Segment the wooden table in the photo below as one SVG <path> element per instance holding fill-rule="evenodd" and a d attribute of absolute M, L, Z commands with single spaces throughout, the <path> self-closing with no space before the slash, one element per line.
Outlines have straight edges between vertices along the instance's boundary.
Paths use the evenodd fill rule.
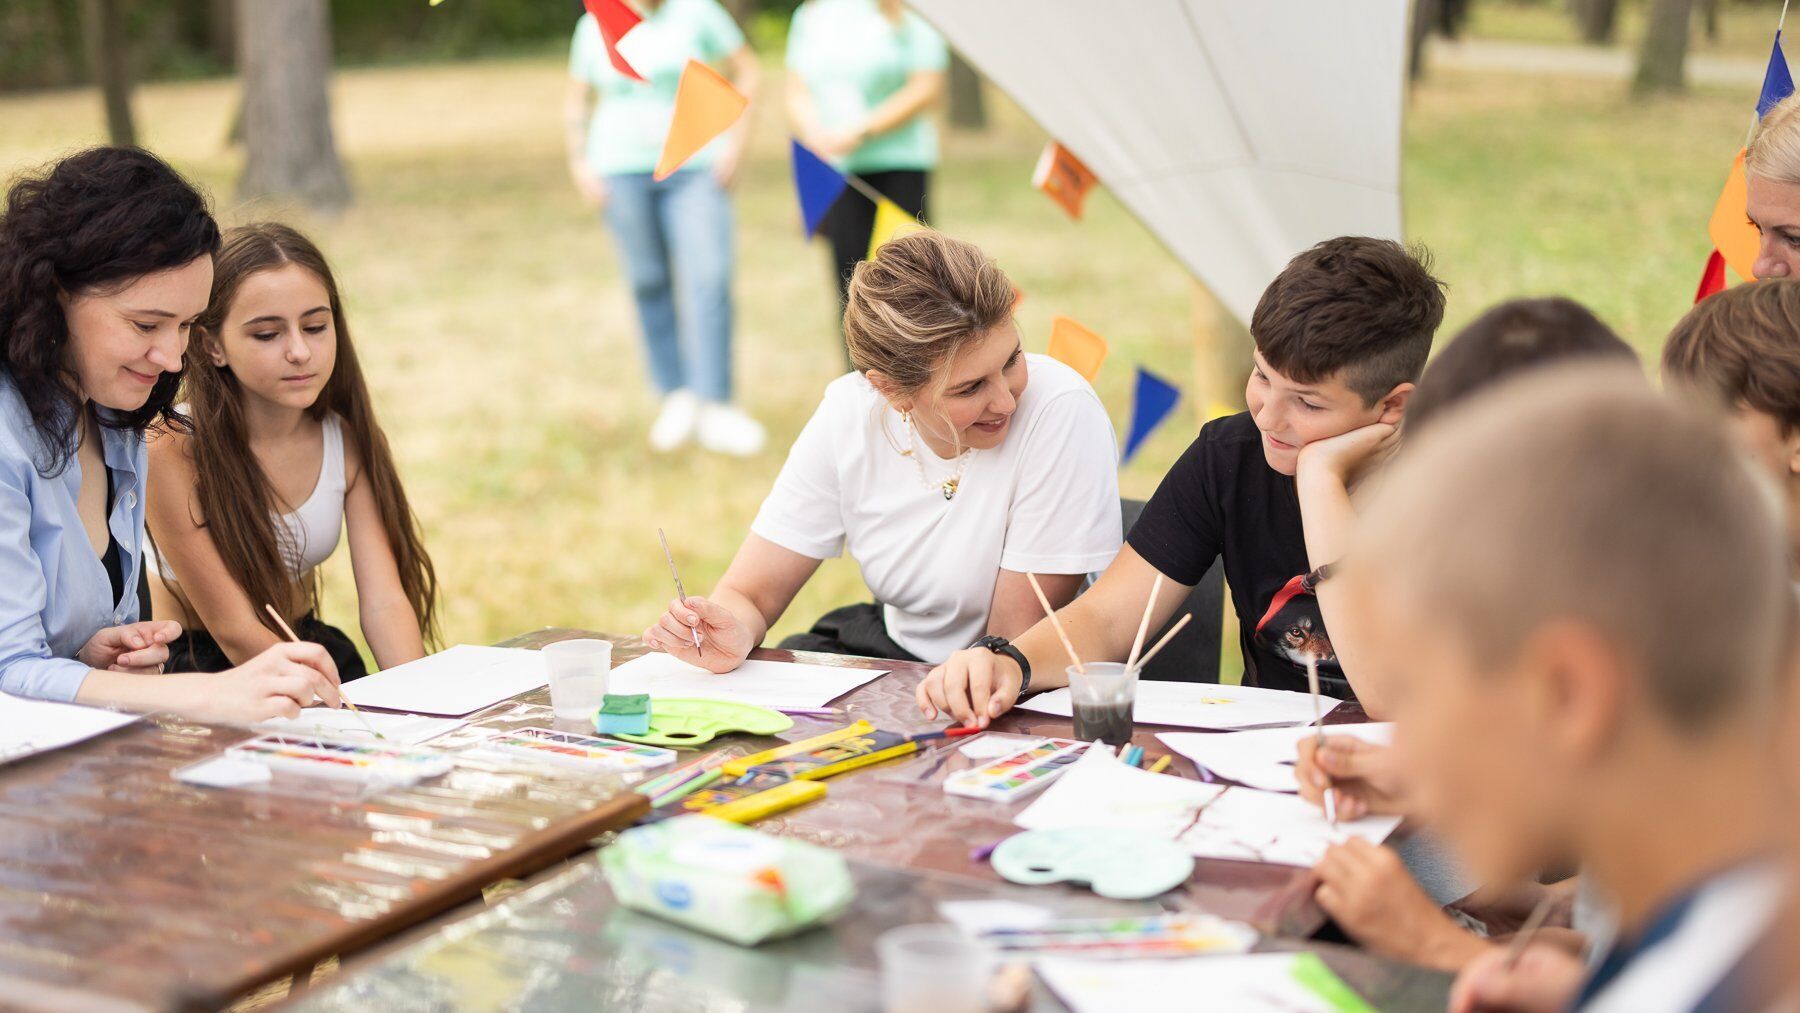
<path fill-rule="evenodd" d="M 597 834 L 627 825 L 645 811 L 645 801 L 612 778 L 530 775 L 471 760 L 425 785 L 346 801 L 303 795 L 195 788 L 172 779 L 171 772 L 253 734 L 244 730 L 154 718 L 75 746 L 0 766 L 0 1007 L 32 1009 L 218 1008 L 245 991 L 308 968 L 323 957 L 355 951 L 472 898 L 494 880 L 527 875 L 584 848 Z"/>
<path fill-rule="evenodd" d="M 945 774 L 973 765 L 957 752 L 928 781 L 917 780 L 930 761 L 910 757 L 830 779 L 826 798 L 758 823 L 758 829 L 831 847 L 854 859 L 917 871 L 992 882 L 1000 881 L 987 862 L 971 862 L 970 851 L 1019 832 L 1012 819 L 1029 801 L 1006 806 L 944 794 L 940 785 Z M 1268 933 L 1305 939 L 1327 920 L 1312 898 L 1311 870 L 1251 862 L 1199 859 L 1189 883 L 1164 899 L 1172 908 L 1201 910 L 1249 923 Z M 944 725 L 925 721 L 914 703 L 915 686 L 929 671 L 930 665 L 758 649 L 751 658 L 857 668 L 883 668 L 892 671 L 835 702 L 851 720 L 865 718 L 886 731 L 924 731 Z M 531 647 L 574 637 L 601 637 L 613 641 L 615 665 L 645 653 L 639 639 L 568 629 L 547 629 L 506 641 L 502 646 Z M 1063 737 L 1072 735 L 1071 720 L 1016 709 L 993 723 L 996 731 Z M 845 719 L 796 718 L 796 726 L 780 738 L 802 739 L 842 725 Z M 1133 739 L 1153 757 L 1169 751 L 1155 740 L 1155 729 L 1141 725 Z M 1346 703 L 1326 718 L 1335 723 L 1364 720 L 1359 708 Z M 1168 772 L 1192 778 L 1200 776 L 1192 763 L 1177 754 Z M 778 740 L 737 738 L 744 752 L 767 748 Z M 547 703 L 547 690 L 519 697 L 521 703 Z M 535 709 L 507 723 L 522 724 L 543 719 Z"/>
<path fill-rule="evenodd" d="M 891 927 L 939 920 L 939 904 L 944 901 L 1005 900 L 1046 908 L 1065 918 L 1154 913 L 1155 905 L 933 875 L 852 861 L 858 898 L 829 928 L 745 948 L 618 906 L 595 861 L 585 859 L 470 917 L 432 928 L 422 928 L 347 965 L 339 976 L 286 1004 L 306 1013 L 399 1009 L 525 1010 L 541 1013 L 629 1010 L 661 1011 L 828 1010 L 855 1013 L 880 1010 L 879 968 L 874 941 Z M 1309 949 L 1378 1010 L 1442 1011 L 1451 981 L 1447 975 L 1385 961 L 1346 947 L 1276 942 L 1259 949 Z M 1034 983 L 1033 1010 L 1058 1010 L 1063 1006 L 1041 983 Z M 1202 1009 L 1204 997 L 1190 996 L 1181 1006 Z"/>

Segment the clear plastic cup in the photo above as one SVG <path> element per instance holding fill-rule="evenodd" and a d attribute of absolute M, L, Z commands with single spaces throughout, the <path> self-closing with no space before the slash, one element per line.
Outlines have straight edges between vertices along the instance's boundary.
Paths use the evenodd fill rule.
<path fill-rule="evenodd" d="M 1084 671 L 1070 666 L 1066 671 L 1070 689 L 1075 738 L 1087 742 L 1099 740 L 1118 748 L 1130 743 L 1133 730 L 1133 712 L 1138 681 L 1138 670 L 1116 662 L 1086 663 Z"/>
<path fill-rule="evenodd" d="M 575 639 L 552 643 L 541 648 L 548 664 L 552 709 L 556 718 L 591 723 L 602 704 L 611 662 L 612 643 L 608 641 L 595 639 Z"/>
<path fill-rule="evenodd" d="M 981 1013 L 988 1009 L 988 991 L 997 963 L 993 949 L 947 924 L 920 924 L 897 927 L 881 934 L 876 943 L 881 969 L 881 993 L 884 1013 Z"/>

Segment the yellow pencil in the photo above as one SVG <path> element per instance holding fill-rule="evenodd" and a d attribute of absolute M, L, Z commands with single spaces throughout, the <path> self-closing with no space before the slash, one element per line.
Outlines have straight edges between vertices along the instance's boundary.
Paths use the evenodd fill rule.
<path fill-rule="evenodd" d="M 1165 754 L 1155 762 L 1152 766 L 1148 768 L 1150 773 L 1160 773 L 1166 769 L 1172 762 L 1172 754 Z"/>

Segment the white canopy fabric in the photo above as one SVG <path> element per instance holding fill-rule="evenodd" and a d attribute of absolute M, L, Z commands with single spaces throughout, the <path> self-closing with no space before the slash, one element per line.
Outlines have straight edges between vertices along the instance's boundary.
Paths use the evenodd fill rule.
<path fill-rule="evenodd" d="M 1322 239 L 1350 234 L 1401 239 L 1400 153 L 1406 55 L 1408 0 L 908 0 L 968 59 L 1085 164 L 1241 320 L 1247 322 L 1262 291 L 1292 256 Z"/>

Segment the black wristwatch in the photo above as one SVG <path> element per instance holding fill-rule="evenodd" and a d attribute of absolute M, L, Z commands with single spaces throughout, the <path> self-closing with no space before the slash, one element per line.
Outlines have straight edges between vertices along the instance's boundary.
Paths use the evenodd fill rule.
<path fill-rule="evenodd" d="M 1016 662 L 1021 671 L 1021 684 L 1018 691 L 1018 696 L 1023 697 L 1029 690 L 1031 682 L 1031 667 L 1029 662 L 1020 650 L 1003 637 L 988 635 L 977 640 L 972 646 L 987 649 L 993 653 L 1007 656 Z"/>

